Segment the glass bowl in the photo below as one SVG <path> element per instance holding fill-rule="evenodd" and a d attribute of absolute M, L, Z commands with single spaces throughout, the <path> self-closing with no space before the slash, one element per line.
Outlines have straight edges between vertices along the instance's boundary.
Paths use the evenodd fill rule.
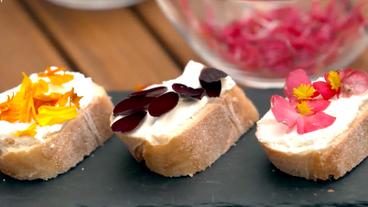
<path fill-rule="evenodd" d="M 259 88 L 282 87 L 285 78 L 289 71 L 299 68 L 305 69 L 310 76 L 315 77 L 320 76 L 324 71 L 334 69 L 346 67 L 364 50 L 368 42 L 365 18 L 362 12 L 368 1 L 366 0 L 236 0 L 156 0 L 165 14 L 197 53 L 210 65 L 222 69 L 228 73 L 241 84 Z"/>
<path fill-rule="evenodd" d="M 60 6 L 62 6 L 75 9 L 96 10 L 112 9 L 122 7 L 130 6 L 137 3 L 138 3 L 144 0 L 47 0 L 49 1 Z"/>

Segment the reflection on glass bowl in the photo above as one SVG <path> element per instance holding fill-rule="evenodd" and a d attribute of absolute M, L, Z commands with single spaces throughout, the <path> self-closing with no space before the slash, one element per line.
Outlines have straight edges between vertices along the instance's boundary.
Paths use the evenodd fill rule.
<path fill-rule="evenodd" d="M 86 9 L 95 10 L 110 9 L 128 6 L 130 6 L 140 2 L 144 0 L 47 0 L 53 3 L 58 5 L 76 9 Z"/>

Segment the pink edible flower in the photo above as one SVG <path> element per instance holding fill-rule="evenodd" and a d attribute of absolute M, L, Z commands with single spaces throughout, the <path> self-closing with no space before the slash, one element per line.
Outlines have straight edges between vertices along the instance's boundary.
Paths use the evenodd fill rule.
<path fill-rule="evenodd" d="M 305 71 L 300 69 L 293 71 L 288 75 L 285 83 L 284 92 L 287 99 L 277 95 L 271 96 L 271 110 L 277 121 L 281 122 L 287 125 L 290 131 L 296 125 L 298 134 L 303 134 L 327 127 L 334 123 L 336 118 L 329 115 L 323 112 L 329 105 L 330 101 L 322 99 L 314 99 L 319 93 L 314 88 Z"/>

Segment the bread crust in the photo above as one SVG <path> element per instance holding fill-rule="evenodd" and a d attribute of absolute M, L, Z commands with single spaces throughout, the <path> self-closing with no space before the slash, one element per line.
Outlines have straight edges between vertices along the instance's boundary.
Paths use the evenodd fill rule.
<path fill-rule="evenodd" d="M 306 151 L 298 153 L 286 153 L 273 148 L 265 143 L 261 143 L 271 162 L 280 170 L 294 176 L 297 176 L 312 180 L 320 180 L 337 179 L 343 176 L 354 168 L 368 156 L 368 102 L 365 102 L 360 108 L 360 112 L 358 115 L 350 125 L 348 130 L 335 137 L 328 147 L 323 149 Z"/>
<path fill-rule="evenodd" d="M 110 98 L 102 87 L 94 84 L 94 90 L 96 94 L 94 98 L 90 104 L 79 112 L 76 118 L 66 122 L 61 130 L 58 132 L 47 135 L 44 143 L 39 142 L 31 137 L 23 138 L 8 138 L 13 141 L 7 143 L 3 143 L 1 147 L 0 160 L 0 169 L 3 173 L 15 178 L 22 180 L 44 179 L 45 180 L 56 177 L 57 175 L 65 172 L 75 166 L 94 150 L 105 142 L 112 134 L 109 124 L 110 115 L 112 114 L 113 105 Z M 28 147 L 23 147 L 18 143 L 21 139 L 28 140 Z"/>
<path fill-rule="evenodd" d="M 258 120 L 259 115 L 255 107 L 238 86 L 234 86 L 231 90 L 225 92 L 220 98 L 211 98 L 208 104 L 188 122 L 183 126 L 183 130 L 170 138 L 169 142 L 162 144 L 153 144 L 147 141 L 142 137 L 131 137 L 121 133 L 117 133 L 123 142 L 127 145 L 129 150 L 138 161 L 144 161 L 149 169 L 159 174 L 172 177 L 181 176 L 192 176 L 196 173 L 204 170 L 214 162 L 232 146 L 239 138 L 246 131 Z"/>

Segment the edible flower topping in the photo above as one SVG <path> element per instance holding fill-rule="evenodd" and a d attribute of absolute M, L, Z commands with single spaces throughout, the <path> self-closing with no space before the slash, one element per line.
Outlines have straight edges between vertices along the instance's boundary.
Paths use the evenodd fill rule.
<path fill-rule="evenodd" d="M 32 137 L 36 135 L 36 129 L 37 125 L 34 123 L 32 124 L 24 130 L 17 131 L 15 134 L 15 136 L 21 137 L 22 136 L 32 136 Z"/>
<path fill-rule="evenodd" d="M 76 117 L 77 115 L 77 111 L 80 107 L 80 101 L 82 97 L 77 95 L 74 91 L 74 88 L 64 93 L 54 92 L 50 91 L 50 87 L 60 87 L 65 83 L 70 81 L 75 77 L 71 74 L 64 73 L 64 68 L 52 67 L 48 67 L 46 71 L 38 74 L 38 79 L 34 82 L 25 74 L 23 74 L 23 79 L 17 91 L 11 95 L 8 95 L 7 100 L 0 104 L 0 120 L 2 120 L 14 123 L 18 122 L 21 123 L 31 123 L 27 129 L 18 131 L 14 134 L 17 136 L 34 136 L 36 133 L 37 126 L 44 126 L 62 123 Z"/>
<path fill-rule="evenodd" d="M 320 107 L 314 108 L 307 103 L 309 102 L 302 102 L 296 105 L 288 100 L 280 96 L 274 95 L 271 99 L 271 110 L 275 117 L 277 121 L 281 122 L 286 124 L 290 131 L 296 124 L 297 128 L 297 132 L 300 134 L 308 133 L 309 132 L 324 128 L 330 125 L 335 121 L 335 117 L 326 114 L 321 111 L 328 107 L 329 102 L 320 102 Z"/>
<path fill-rule="evenodd" d="M 306 101 L 301 101 L 303 102 L 298 103 L 296 106 L 297 111 L 301 114 L 304 115 L 310 115 L 314 112 L 312 112 L 312 108 L 310 107 Z"/>
<path fill-rule="evenodd" d="M 214 68 L 207 68 L 202 70 L 200 76 L 198 77 L 201 87 L 197 88 L 193 88 L 180 83 L 174 83 L 171 87 L 171 91 L 165 86 L 159 86 L 134 92 L 128 95 L 129 96 L 116 105 L 113 111 L 114 116 L 123 116 L 114 122 L 111 126 L 112 130 L 124 133 L 134 130 L 143 120 L 148 113 L 151 117 L 159 117 L 175 108 L 181 98 L 193 101 L 202 99 L 205 95 L 209 97 L 216 97 L 220 96 L 222 86 L 221 85 L 221 80 L 227 76 L 227 74 Z"/>
<path fill-rule="evenodd" d="M 349 69 L 338 71 L 333 71 L 327 72 L 324 76 L 325 81 L 318 81 L 311 83 L 305 71 L 300 68 L 289 73 L 285 83 L 284 91 L 286 98 L 277 95 L 271 96 L 271 110 L 277 121 L 285 123 L 291 131 L 296 126 L 298 134 L 302 134 L 325 128 L 333 124 L 336 118 L 323 112 L 330 105 L 330 100 L 334 97 L 339 98 L 340 93 L 344 97 L 348 97 L 352 95 L 359 95 L 367 91 L 368 87 L 368 75 L 366 72 Z"/>
<path fill-rule="evenodd" d="M 331 72 L 327 72 L 324 76 L 325 81 L 316 81 L 313 85 L 323 98 L 327 100 L 331 98 L 336 95 L 338 95 L 340 94 L 341 84 L 341 77 L 339 72 L 337 71 L 329 71 Z"/>
<path fill-rule="evenodd" d="M 52 66 L 46 69 L 46 71 L 38 74 L 39 77 L 48 77 L 52 84 L 59 86 L 72 80 L 73 80 L 73 75 L 64 73 L 59 73 L 62 72 L 66 69 L 65 68 Z"/>
<path fill-rule="evenodd" d="M 350 69 L 347 69 L 340 72 L 341 80 L 342 84 L 341 88 L 341 92 L 343 97 L 349 97 L 352 95 L 359 95 L 363 93 L 367 90 L 368 86 L 368 76 L 367 72 Z"/>
<path fill-rule="evenodd" d="M 327 81 L 329 85 L 332 90 L 339 91 L 341 83 L 341 79 L 339 73 L 336 71 L 331 71 L 327 73 L 326 78 L 327 76 L 326 81 Z"/>
<path fill-rule="evenodd" d="M 314 95 L 316 91 L 312 85 L 310 84 L 300 84 L 297 88 L 293 88 L 293 94 L 298 100 L 302 100 L 311 99 Z"/>
<path fill-rule="evenodd" d="M 298 69 L 300 70 L 295 70 L 289 73 L 289 76 L 287 77 L 285 85 L 284 90 L 285 95 L 291 100 L 296 100 L 294 99 L 301 100 L 305 100 L 313 98 L 318 95 L 318 92 L 313 87 L 311 82 L 306 74 L 304 70 Z"/>
<path fill-rule="evenodd" d="M 77 116 L 77 108 L 74 106 L 50 106 L 44 105 L 46 106 L 41 106 L 38 110 L 38 114 L 36 115 L 36 119 L 37 123 L 41 126 L 51 125 L 64 122 L 74 118 Z"/>

